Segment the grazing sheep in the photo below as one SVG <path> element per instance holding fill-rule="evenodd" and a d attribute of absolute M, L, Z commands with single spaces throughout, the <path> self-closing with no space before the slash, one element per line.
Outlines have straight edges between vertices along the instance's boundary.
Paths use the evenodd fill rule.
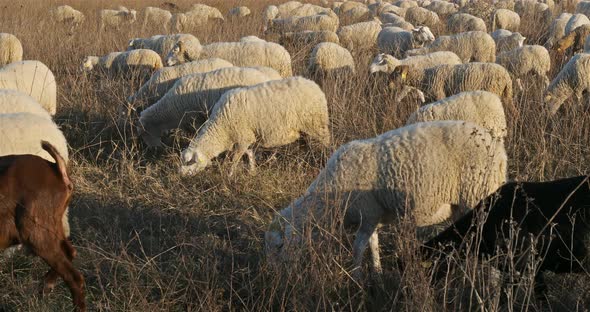
<path fill-rule="evenodd" d="M 590 91 L 590 54 L 582 53 L 573 56 L 553 80 L 548 87 L 545 93 L 544 102 L 548 110 L 550 115 L 554 115 L 563 103 L 569 98 L 575 96 L 579 102 L 580 101 L 584 93 Z"/>
<path fill-rule="evenodd" d="M 278 7 L 274 5 L 268 5 L 263 12 L 263 20 L 265 24 L 265 25 L 270 21 L 276 18 L 278 18 L 277 17 L 279 13 Z"/>
<path fill-rule="evenodd" d="M 514 7 L 514 11 L 520 16 L 522 20 L 529 21 L 528 24 L 533 25 L 542 29 L 552 20 L 552 10 L 548 4 L 536 1 L 537 0 L 516 0 Z"/>
<path fill-rule="evenodd" d="M 228 17 L 233 18 L 239 18 L 248 16 L 251 14 L 251 10 L 248 7 L 244 6 L 238 6 L 240 7 L 235 7 L 229 10 L 228 13 Z"/>
<path fill-rule="evenodd" d="M 308 71 L 311 76 L 325 77 L 351 74 L 355 74 L 355 66 L 353 57 L 348 50 L 335 43 L 328 42 L 324 42 L 315 46 L 311 53 L 308 66 Z"/>
<path fill-rule="evenodd" d="M 324 13 L 310 16 L 295 16 L 284 18 L 279 18 L 271 20 L 265 25 L 263 30 L 266 34 L 290 32 L 297 32 L 309 30 L 314 31 L 329 31 L 336 32 L 339 25 L 339 18 L 332 12 L 328 13 Z"/>
<path fill-rule="evenodd" d="M 299 77 L 293 77 L 280 80 L 271 81 L 249 87 L 234 89 L 225 93 L 215 105 L 210 117 L 197 136 L 181 154 L 182 165 L 180 169 L 181 174 L 188 175 L 194 174 L 208 166 L 213 158 L 226 151 L 234 150 L 232 170 L 245 153 L 248 155 L 251 170 L 255 168 L 254 152 L 248 148 L 255 143 L 266 148 L 277 147 L 291 143 L 300 138 L 301 132 L 327 146 L 330 142 L 330 132 L 328 126 L 328 112 L 326 98 L 319 86 L 312 81 Z"/>
<path fill-rule="evenodd" d="M 477 31 L 472 31 L 449 36 L 441 36 L 439 37 L 431 43 L 421 48 L 407 51 L 405 55 L 410 56 L 421 55 L 438 51 L 450 51 L 459 56 L 464 63 L 473 62 L 494 62 L 496 54 L 496 45 L 492 37 L 485 32 Z"/>
<path fill-rule="evenodd" d="M 130 103 L 141 101 L 145 102 L 146 106 L 150 106 L 159 100 L 174 84 L 179 78 L 185 76 L 193 74 L 208 72 L 221 68 L 232 67 L 233 64 L 218 58 L 213 58 L 190 62 L 175 66 L 162 68 L 155 72 L 150 78 L 150 80 L 143 84 L 141 88 L 133 95 L 126 100 Z"/>
<path fill-rule="evenodd" d="M 20 40 L 15 36 L 11 34 L 7 33 L 0 33 L 0 67 L 14 62 L 22 61 L 23 53 L 23 49 Z"/>
<path fill-rule="evenodd" d="M 539 79 L 543 80 L 543 86 L 547 87 L 550 81 L 547 75 L 551 67 L 551 59 L 548 51 L 543 46 L 535 45 L 526 45 L 497 55 L 496 62 L 506 68 L 521 91 L 523 90 L 521 80 L 521 78 L 526 78 L 528 75 L 533 74 Z"/>
<path fill-rule="evenodd" d="M 426 26 L 432 29 L 438 29 L 440 25 L 440 19 L 436 13 L 424 8 L 420 7 L 410 7 L 406 12 L 405 16 L 405 20 L 415 25 L 420 26 Z"/>
<path fill-rule="evenodd" d="M 409 57 L 399 60 L 390 55 L 382 53 L 378 54 L 373 60 L 370 66 L 370 73 L 383 72 L 389 74 L 391 74 L 398 65 L 406 65 L 410 66 L 410 70 L 423 70 L 426 68 L 444 64 L 449 64 L 453 65 L 462 63 L 459 57 L 451 51 L 440 51 L 428 54 Z"/>
<path fill-rule="evenodd" d="M 496 53 L 500 53 L 512 50 L 523 46 L 523 42 L 527 39 L 517 32 L 512 32 L 503 29 L 499 29 L 491 33 L 492 38 L 493 38 L 496 45 Z"/>
<path fill-rule="evenodd" d="M 421 26 L 410 31 L 406 31 L 397 27 L 384 27 L 381 32 L 379 32 L 377 39 L 377 44 L 379 52 L 390 54 L 397 58 L 403 58 L 408 50 L 422 47 L 425 44 L 434 41 L 435 37 L 427 26 Z"/>
<path fill-rule="evenodd" d="M 331 31 L 304 31 L 302 32 L 290 32 L 281 34 L 279 41 L 280 44 L 284 46 L 305 45 L 309 45 L 314 46 L 322 42 L 332 42 L 337 44 L 341 43 L 337 34 Z"/>
<path fill-rule="evenodd" d="M 164 131 L 185 126 L 196 120 L 197 128 L 204 122 L 212 110 L 213 106 L 226 91 L 240 87 L 249 86 L 272 80 L 281 79 L 278 73 L 267 75 L 269 69 L 262 71 L 257 68 L 227 67 L 208 72 L 189 75 L 178 79 L 163 97 L 142 112 L 139 119 L 141 126 L 139 134 L 146 144 L 150 146 L 162 146 L 160 138 Z"/>
<path fill-rule="evenodd" d="M 549 28 L 548 37 L 546 41 L 544 46 L 549 49 L 560 39 L 565 36 L 565 28 L 569 20 L 573 15 L 569 13 L 562 13 L 555 19 L 554 19 Z"/>
<path fill-rule="evenodd" d="M 515 32 L 519 31 L 520 25 L 520 16 L 516 12 L 506 9 L 497 9 L 494 13 L 492 19 L 492 31 L 495 31 L 497 29 L 505 29 L 509 31 Z"/>
<path fill-rule="evenodd" d="M 590 24 L 590 19 L 586 16 L 582 14 L 575 14 L 570 17 L 565 27 L 565 35 L 567 35 L 575 29 L 583 25 Z"/>
<path fill-rule="evenodd" d="M 429 262 L 433 256 L 439 257 L 457 251 L 462 255 L 468 253 L 495 257 L 509 254 L 515 258 L 507 261 L 498 258 L 498 263 L 517 264 L 513 269 L 501 265 L 501 270 L 508 271 L 514 269 L 522 276 L 529 270 L 528 263 L 538 263 L 534 269 L 535 292 L 543 292 L 546 288 L 543 277 L 543 272 L 550 271 L 557 273 L 583 273 L 588 271 L 583 267 L 588 261 L 589 254 L 587 244 L 590 233 L 588 211 L 590 204 L 589 176 L 580 176 L 544 182 L 512 182 L 504 184 L 494 193 L 481 201 L 475 208 L 438 235 L 426 243 L 421 249 L 423 259 Z M 449 263 L 447 259 L 439 259 L 435 274 L 435 279 L 447 277 L 446 271 Z M 512 243 L 509 248 L 505 242 L 508 237 Z M 456 256 L 451 261 L 456 262 Z"/>
<path fill-rule="evenodd" d="M 480 18 L 469 14 L 463 13 L 456 13 L 447 18 L 447 31 L 451 33 L 459 33 L 471 31 L 478 31 L 487 32 L 486 23 Z"/>
<path fill-rule="evenodd" d="M 277 17 L 288 17 L 292 15 L 288 14 L 293 10 L 303 5 L 304 4 L 298 1 L 288 1 L 286 2 L 278 5 L 277 7 L 278 13 Z"/>
<path fill-rule="evenodd" d="M 333 13 L 331 9 L 307 3 L 304 4 L 299 6 L 295 8 L 288 12 L 288 15 L 281 15 L 281 17 L 285 17 L 300 16 L 302 17 L 307 16 L 311 16 L 320 14 L 324 14 Z"/>
<path fill-rule="evenodd" d="M 290 55 L 285 48 L 278 44 L 270 42 L 219 42 L 203 46 L 200 58 L 220 58 L 228 61 L 237 66 L 256 66 L 269 67 L 275 69 L 284 77 L 292 76 L 291 59 Z M 171 66 L 195 60 L 191 54 L 187 52 L 187 48 L 182 41 L 179 41 L 173 49 L 171 50 L 166 59 L 166 65 Z"/>
<path fill-rule="evenodd" d="M 217 20 L 224 20 L 223 14 L 217 8 L 203 4 L 198 3 L 196 4 L 192 4 L 191 9 L 190 7 L 189 12 L 193 12 L 198 13 L 202 16 L 206 16 L 208 19 Z"/>
<path fill-rule="evenodd" d="M 68 5 L 62 5 L 50 10 L 49 14 L 55 23 L 60 23 L 70 25 L 74 27 L 78 26 L 85 21 L 85 17 L 83 13 L 79 11 Z"/>
<path fill-rule="evenodd" d="M 82 69 L 86 72 L 93 71 L 96 67 L 113 75 L 124 74 L 128 74 L 136 71 L 142 74 L 150 74 L 155 70 L 162 68 L 163 66 L 161 58 L 157 52 L 149 49 L 138 49 L 122 52 L 113 52 L 101 57 L 95 56 L 87 56 L 82 65 Z"/>
<path fill-rule="evenodd" d="M 48 67 L 39 61 L 21 61 L 8 64 L 0 69 L 0 89 L 10 89 L 19 91 L 30 96 L 44 108 L 51 115 L 55 115 L 56 111 L 57 95 L 57 85 L 54 75 Z"/>
<path fill-rule="evenodd" d="M 403 18 L 405 16 L 405 12 L 406 10 L 391 4 L 384 2 L 378 2 L 372 5 L 369 5 L 369 9 L 371 10 L 373 16 L 377 16 L 381 17 L 384 14 L 394 14 L 398 16 Z"/>
<path fill-rule="evenodd" d="M 135 10 L 129 10 L 123 7 L 118 10 L 114 10 L 106 9 L 100 10 L 100 20 L 101 24 L 100 29 L 105 30 L 106 28 L 110 28 L 119 29 L 120 27 L 129 25 L 135 22 L 137 13 Z"/>
<path fill-rule="evenodd" d="M 35 99 L 28 95 L 16 90 L 6 89 L 0 89 L 0 114 L 22 113 L 30 113 L 51 120 L 51 116 L 48 111 L 43 108 Z"/>
<path fill-rule="evenodd" d="M 72 262 L 77 253 L 66 234 L 61 221 L 67 216 L 67 206 L 70 201 L 74 186 L 68 176 L 65 162 L 58 152 L 48 141 L 37 141 L 36 150 L 43 149 L 55 163 L 49 162 L 35 155 L 12 155 L 0 157 L 0 196 L 2 200 L 0 207 L 0 248 L 2 249 L 19 244 L 26 246 L 29 251 L 43 259 L 51 268 L 45 276 L 44 281 L 43 293 L 49 293 L 55 286 L 58 277 L 62 278 L 70 290 L 74 305 L 77 311 L 86 311 L 84 295 L 84 279 L 80 272 L 74 268 Z"/>
<path fill-rule="evenodd" d="M 170 11 L 162 9 L 155 7 L 149 7 L 149 6 L 144 9 L 144 17 L 143 30 L 148 26 L 148 24 L 152 27 L 163 27 L 165 31 L 167 31 L 172 17 L 172 13 Z"/>
<path fill-rule="evenodd" d="M 361 52 L 372 51 L 376 45 L 378 35 L 382 29 L 381 22 L 377 21 L 369 21 L 341 27 L 337 34 L 343 47 L 352 52 Z"/>
<path fill-rule="evenodd" d="M 445 1 L 441 0 L 435 0 L 428 4 L 425 8 L 438 14 L 439 15 L 450 15 L 458 12 L 459 6 L 455 3 Z"/>
<path fill-rule="evenodd" d="M 357 6 L 348 10 L 344 10 L 340 9 L 338 16 L 340 20 L 343 25 L 348 25 L 362 22 L 367 21 L 371 18 L 371 11 L 365 6 Z"/>
<path fill-rule="evenodd" d="M 572 48 L 571 54 L 583 51 L 586 43 L 586 39 L 589 34 L 590 36 L 590 24 L 585 24 L 576 28 L 568 34 L 562 38 L 557 41 L 553 48 L 559 53 L 564 53 L 568 48 Z"/>
<path fill-rule="evenodd" d="M 194 59 L 198 58 L 201 52 L 202 47 L 199 40 L 191 34 L 174 34 L 172 35 L 157 35 L 147 38 L 134 38 L 129 41 L 127 51 L 139 49 L 149 49 L 158 53 L 162 59 L 165 59 L 167 55 L 174 47 L 177 43 L 181 41 L 188 47 L 185 53 L 193 54 L 190 57 Z"/>
<path fill-rule="evenodd" d="M 507 124 L 504 109 L 500 98 L 495 94 L 485 91 L 467 91 L 452 96 L 421 107 L 415 112 L 410 115 L 405 125 L 408 125 L 420 122 L 425 122 L 441 120 L 462 120 L 472 122 L 479 125 L 489 131 L 493 138 L 504 139 L 507 135 Z"/>
<path fill-rule="evenodd" d="M 187 32 L 194 31 L 212 22 L 219 22 L 224 20 L 223 16 L 218 10 L 213 8 L 215 10 L 203 9 L 194 9 L 184 13 L 177 13 L 173 14 L 170 23 L 170 29 L 177 32 Z"/>
<path fill-rule="evenodd" d="M 269 42 L 265 40 L 253 35 L 249 35 L 251 36 L 245 36 L 241 38 L 240 38 L 239 42 L 262 42 L 264 43 Z"/>
<path fill-rule="evenodd" d="M 314 232 L 311 222 L 325 228 L 343 221 L 345 227 L 357 229 L 353 247 L 353 259 L 355 270 L 361 266 L 364 252 L 369 245 L 372 255 L 372 267 L 377 273 L 381 273 L 377 229 L 380 224 L 398 222 L 409 215 L 419 227 L 440 223 L 452 217 L 463 208 L 469 208 L 506 181 L 507 173 L 507 158 L 503 143 L 494 140 L 484 128 L 466 121 L 438 121 L 415 124 L 387 132 L 374 138 L 352 141 L 342 146 L 331 156 L 326 165 L 302 196 L 296 199 L 276 216 L 265 234 L 266 253 L 270 256 L 280 255 L 289 250 L 289 246 L 299 244 L 309 229 Z"/>
<path fill-rule="evenodd" d="M 482 90 L 491 92 L 501 97 L 504 104 L 513 110 L 512 97 L 512 81 L 509 74 L 505 68 L 500 65 L 493 63 L 466 63 L 468 64 L 450 65 L 440 65 L 422 70 L 413 70 L 407 65 L 401 65 L 395 68 L 394 72 L 390 76 L 390 88 L 399 92 L 398 101 L 402 100 L 409 90 L 415 88 L 422 92 L 426 95 L 426 100 L 433 101 L 444 99 L 446 97 L 466 91 Z"/>
<path fill-rule="evenodd" d="M 400 0 L 391 3 L 394 5 L 404 9 L 408 9 L 412 7 L 417 7 L 419 6 L 417 2 L 412 0 Z"/>
<path fill-rule="evenodd" d="M 380 19 L 382 23 L 382 28 L 389 27 L 398 27 L 404 29 L 402 30 L 412 31 L 410 30 L 417 28 L 412 25 L 412 24 L 408 22 L 403 18 L 395 14 L 391 13 L 383 13 L 380 17 Z"/>

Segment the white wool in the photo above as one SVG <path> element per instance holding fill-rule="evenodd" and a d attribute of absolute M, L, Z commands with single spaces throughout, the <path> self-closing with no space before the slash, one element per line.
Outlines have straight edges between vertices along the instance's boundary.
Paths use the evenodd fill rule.
<path fill-rule="evenodd" d="M 144 15 L 143 30 L 149 25 L 152 27 L 159 27 L 157 28 L 163 27 L 164 30 L 168 30 L 168 27 L 173 14 L 170 11 L 155 7 L 148 6 L 144 10 Z"/>
<path fill-rule="evenodd" d="M 23 57 L 23 48 L 21 43 L 17 37 L 11 34 L 7 33 L 0 33 L 0 66 L 2 66 L 15 62 L 21 61 Z"/>
<path fill-rule="evenodd" d="M 28 95 L 16 90 L 6 89 L 0 89 L 0 114 L 25 113 L 30 113 L 51 120 L 51 116 L 48 111 L 43 108 L 35 99 Z"/>
<path fill-rule="evenodd" d="M 574 55 L 565 65 L 549 85 L 545 93 L 544 102 L 548 110 L 551 115 L 555 114 L 562 104 L 569 98 L 574 97 L 579 100 L 583 99 L 583 94 L 590 91 L 590 54 L 584 53 Z"/>
<path fill-rule="evenodd" d="M 57 87 L 54 75 L 48 67 L 39 61 L 21 61 L 6 65 L 0 69 L 0 89 L 8 89 L 17 90 L 30 96 L 52 115 L 56 114 L 57 91 Z"/>
<path fill-rule="evenodd" d="M 194 58 L 198 57 L 201 51 L 201 45 L 199 40 L 194 36 L 190 34 L 173 34 L 171 35 L 157 35 L 147 38 L 134 38 L 129 41 L 127 51 L 138 49 L 149 49 L 154 51 L 160 55 L 163 61 L 170 51 L 174 48 L 177 43 L 182 41 Z"/>
<path fill-rule="evenodd" d="M 378 54 L 373 60 L 369 69 L 371 73 L 379 72 L 392 73 L 395 68 L 400 65 L 407 65 L 411 67 L 411 70 L 423 70 L 426 68 L 433 67 L 438 65 L 447 64 L 453 65 L 462 63 L 460 58 L 452 52 L 448 51 L 439 51 L 428 54 L 413 56 L 402 59 L 399 60 L 390 55 L 382 53 Z"/>
<path fill-rule="evenodd" d="M 486 33 L 481 31 L 471 31 L 449 36 L 441 36 L 439 37 L 431 43 L 421 48 L 407 51 L 407 56 L 421 55 L 438 51 L 449 51 L 453 52 L 461 58 L 464 63 L 473 62 L 495 62 L 496 46 L 492 37 Z"/>
<path fill-rule="evenodd" d="M 309 61 L 308 70 L 310 74 L 328 75 L 351 74 L 355 73 L 355 65 L 353 57 L 348 50 L 335 43 L 329 42 L 322 42 L 315 46 L 311 53 Z"/>
<path fill-rule="evenodd" d="M 117 10 L 104 9 L 99 11 L 101 26 L 101 30 L 104 30 L 106 28 L 113 28 L 117 29 L 123 26 L 129 25 L 134 23 L 137 18 L 135 10 L 129 10 L 123 7 L 121 7 Z"/>
<path fill-rule="evenodd" d="M 368 21 L 341 27 L 338 32 L 339 40 L 343 47 L 344 47 L 350 51 L 360 52 L 373 50 L 376 46 L 378 34 L 382 29 L 381 22 L 377 21 Z"/>

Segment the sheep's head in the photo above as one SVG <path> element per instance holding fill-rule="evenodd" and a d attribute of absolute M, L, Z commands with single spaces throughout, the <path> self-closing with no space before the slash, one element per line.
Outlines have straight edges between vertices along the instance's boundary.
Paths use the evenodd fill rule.
<path fill-rule="evenodd" d="M 185 49 L 186 51 L 185 45 L 183 41 L 178 41 L 172 49 L 167 55 L 166 57 L 166 61 L 165 61 L 167 66 L 172 66 L 186 62 L 185 61 Z"/>
<path fill-rule="evenodd" d="M 389 78 L 389 87 L 393 89 L 397 87 L 399 87 L 405 84 L 407 77 L 409 69 L 409 66 L 405 65 L 398 65 L 393 71 L 390 75 Z"/>
<path fill-rule="evenodd" d="M 128 46 L 127 51 L 133 50 L 136 49 L 140 49 L 144 47 L 142 46 L 144 45 L 140 44 L 139 38 L 133 38 L 128 41 Z"/>
<path fill-rule="evenodd" d="M 420 46 L 426 43 L 429 43 L 435 40 L 435 37 L 429 28 L 430 27 L 424 26 L 419 26 L 419 27 L 412 29 L 412 33 L 413 41 L 419 46 Z"/>
<path fill-rule="evenodd" d="M 522 47 L 526 38 L 527 37 L 521 36 L 523 35 L 515 31 L 510 37 L 513 41 L 517 43 L 517 47 Z"/>
<path fill-rule="evenodd" d="M 265 249 L 267 256 L 276 257 L 281 255 L 286 242 L 293 243 L 293 240 L 298 238 L 293 235 L 293 228 L 290 221 L 286 219 L 285 215 L 289 215 L 291 212 L 291 206 L 281 212 L 281 214 L 277 215 L 269 226 L 267 231 L 265 233 Z"/>
<path fill-rule="evenodd" d="M 203 154 L 199 149 L 189 147 L 181 152 L 181 163 L 180 174 L 186 176 L 193 175 L 206 168 L 210 163 L 210 159 Z"/>
<path fill-rule="evenodd" d="M 83 60 L 81 68 L 83 72 L 91 72 L 98 63 L 99 59 L 99 57 L 95 56 L 88 56 Z"/>
<path fill-rule="evenodd" d="M 391 55 L 383 53 L 379 53 L 373 60 L 370 66 L 369 73 L 372 74 L 379 72 L 391 73 L 394 69 L 399 63 L 399 61 Z"/>

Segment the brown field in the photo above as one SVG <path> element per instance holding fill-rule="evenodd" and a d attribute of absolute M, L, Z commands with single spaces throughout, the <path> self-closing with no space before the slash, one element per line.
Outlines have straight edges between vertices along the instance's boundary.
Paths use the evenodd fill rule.
<path fill-rule="evenodd" d="M 136 137 L 133 127 L 117 124 L 117 111 L 140 85 L 139 79 L 112 79 L 81 74 L 79 67 L 84 56 L 125 50 L 128 39 L 163 33 L 158 29 L 141 29 L 143 7 L 160 5 L 161 0 L 80 0 L 76 1 L 0 0 L 0 31 L 14 34 L 21 40 L 25 52 L 24 59 L 40 60 L 52 69 L 58 82 L 58 112 L 55 118 L 70 143 L 70 172 L 76 187 L 70 210 L 72 240 L 79 254 L 75 264 L 86 278 L 86 299 L 90 311 L 360 311 L 366 310 L 405 311 L 584 311 L 590 310 L 590 274 L 545 274 L 549 290 L 545 299 L 534 298 L 530 282 L 513 283 L 499 292 L 485 275 L 493 261 L 467 260 L 446 281 L 430 286 L 428 271 L 413 257 L 418 243 L 412 225 L 384 226 L 381 230 L 381 247 L 384 269 L 384 288 L 368 280 L 361 286 L 350 278 L 352 234 L 342 235 L 342 228 L 328 229 L 338 234 L 304 251 L 290 262 L 282 265 L 269 264 L 264 257 L 264 231 L 275 213 L 303 192 L 318 173 L 333 150 L 349 140 L 371 137 L 403 125 L 417 103 L 393 104 L 393 96 L 384 83 L 368 79 L 367 62 L 374 55 L 358 56 L 358 72 L 355 76 L 325 81 L 323 85 L 330 111 L 333 145 L 330 151 L 297 143 L 280 149 L 274 158 L 269 151 L 257 151 L 258 171 L 250 175 L 245 168 L 228 178 L 229 165 L 221 159 L 196 177 L 185 178 L 178 175 L 179 151 L 187 145 L 195 131 L 177 131 L 164 141 L 171 147 L 150 150 Z M 525 91 L 514 96 L 519 115 L 508 114 L 509 134 L 506 144 L 509 156 L 509 178 L 515 180 L 539 181 L 588 173 L 590 168 L 590 117 L 586 103 L 566 102 L 555 118 L 548 118 L 542 111 L 542 90 L 535 81 L 525 81 Z M 71 311 L 70 293 L 61 281 L 53 294 L 43 297 L 39 294 L 40 282 L 48 266 L 40 259 L 19 254 L 9 258 L 0 258 L 0 311 Z M 263 38 L 260 13 L 270 0 L 201 0 L 206 4 L 218 7 L 223 14 L 239 3 L 252 9 L 254 17 L 196 30 L 194 34 L 204 43 L 238 40 L 241 36 L 256 35 Z M 138 22 L 132 27 L 118 31 L 98 32 L 98 10 L 123 5 L 138 10 Z M 47 20 L 47 9 L 66 2 L 86 14 L 86 22 L 74 33 Z M 295 75 L 304 74 L 306 57 L 311 47 L 300 47 L 291 51 Z M 543 34 L 538 25 L 525 25 L 521 27 L 529 45 L 536 43 Z M 395 264 L 399 256 L 407 263 L 406 271 L 400 273 Z M 179 0 L 174 2 L 185 8 L 195 1 Z"/>

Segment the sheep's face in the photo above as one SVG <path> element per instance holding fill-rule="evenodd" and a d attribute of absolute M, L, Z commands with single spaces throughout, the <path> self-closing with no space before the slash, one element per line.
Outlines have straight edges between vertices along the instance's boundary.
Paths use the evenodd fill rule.
<path fill-rule="evenodd" d="M 421 26 L 412 30 L 413 40 L 420 45 L 427 43 L 429 43 L 435 40 L 435 37 L 429 28 L 429 27 L 425 26 Z"/>
<path fill-rule="evenodd" d="M 181 152 L 181 162 L 182 164 L 180 170 L 180 174 L 185 176 L 194 175 L 199 172 L 206 168 L 210 163 L 210 161 L 202 152 L 197 149 L 188 148 Z"/>
<path fill-rule="evenodd" d="M 370 66 L 369 73 L 372 74 L 379 72 L 391 73 L 393 69 L 393 66 L 395 66 L 396 62 L 395 58 L 393 56 L 383 53 L 379 53 L 373 60 Z"/>
<path fill-rule="evenodd" d="M 293 241 L 297 239 L 297 237 L 293 235 L 293 228 L 291 224 L 281 215 L 277 216 L 270 225 L 268 229 L 265 233 L 265 251 L 268 256 L 273 257 L 281 256 L 284 249 L 285 244 L 288 240 L 290 244 L 295 242 Z M 288 207 L 286 211 L 290 211 Z"/>
<path fill-rule="evenodd" d="M 185 51 L 184 45 L 182 41 L 179 41 L 166 56 L 166 61 L 165 61 L 167 66 L 172 66 L 186 62 Z"/>

